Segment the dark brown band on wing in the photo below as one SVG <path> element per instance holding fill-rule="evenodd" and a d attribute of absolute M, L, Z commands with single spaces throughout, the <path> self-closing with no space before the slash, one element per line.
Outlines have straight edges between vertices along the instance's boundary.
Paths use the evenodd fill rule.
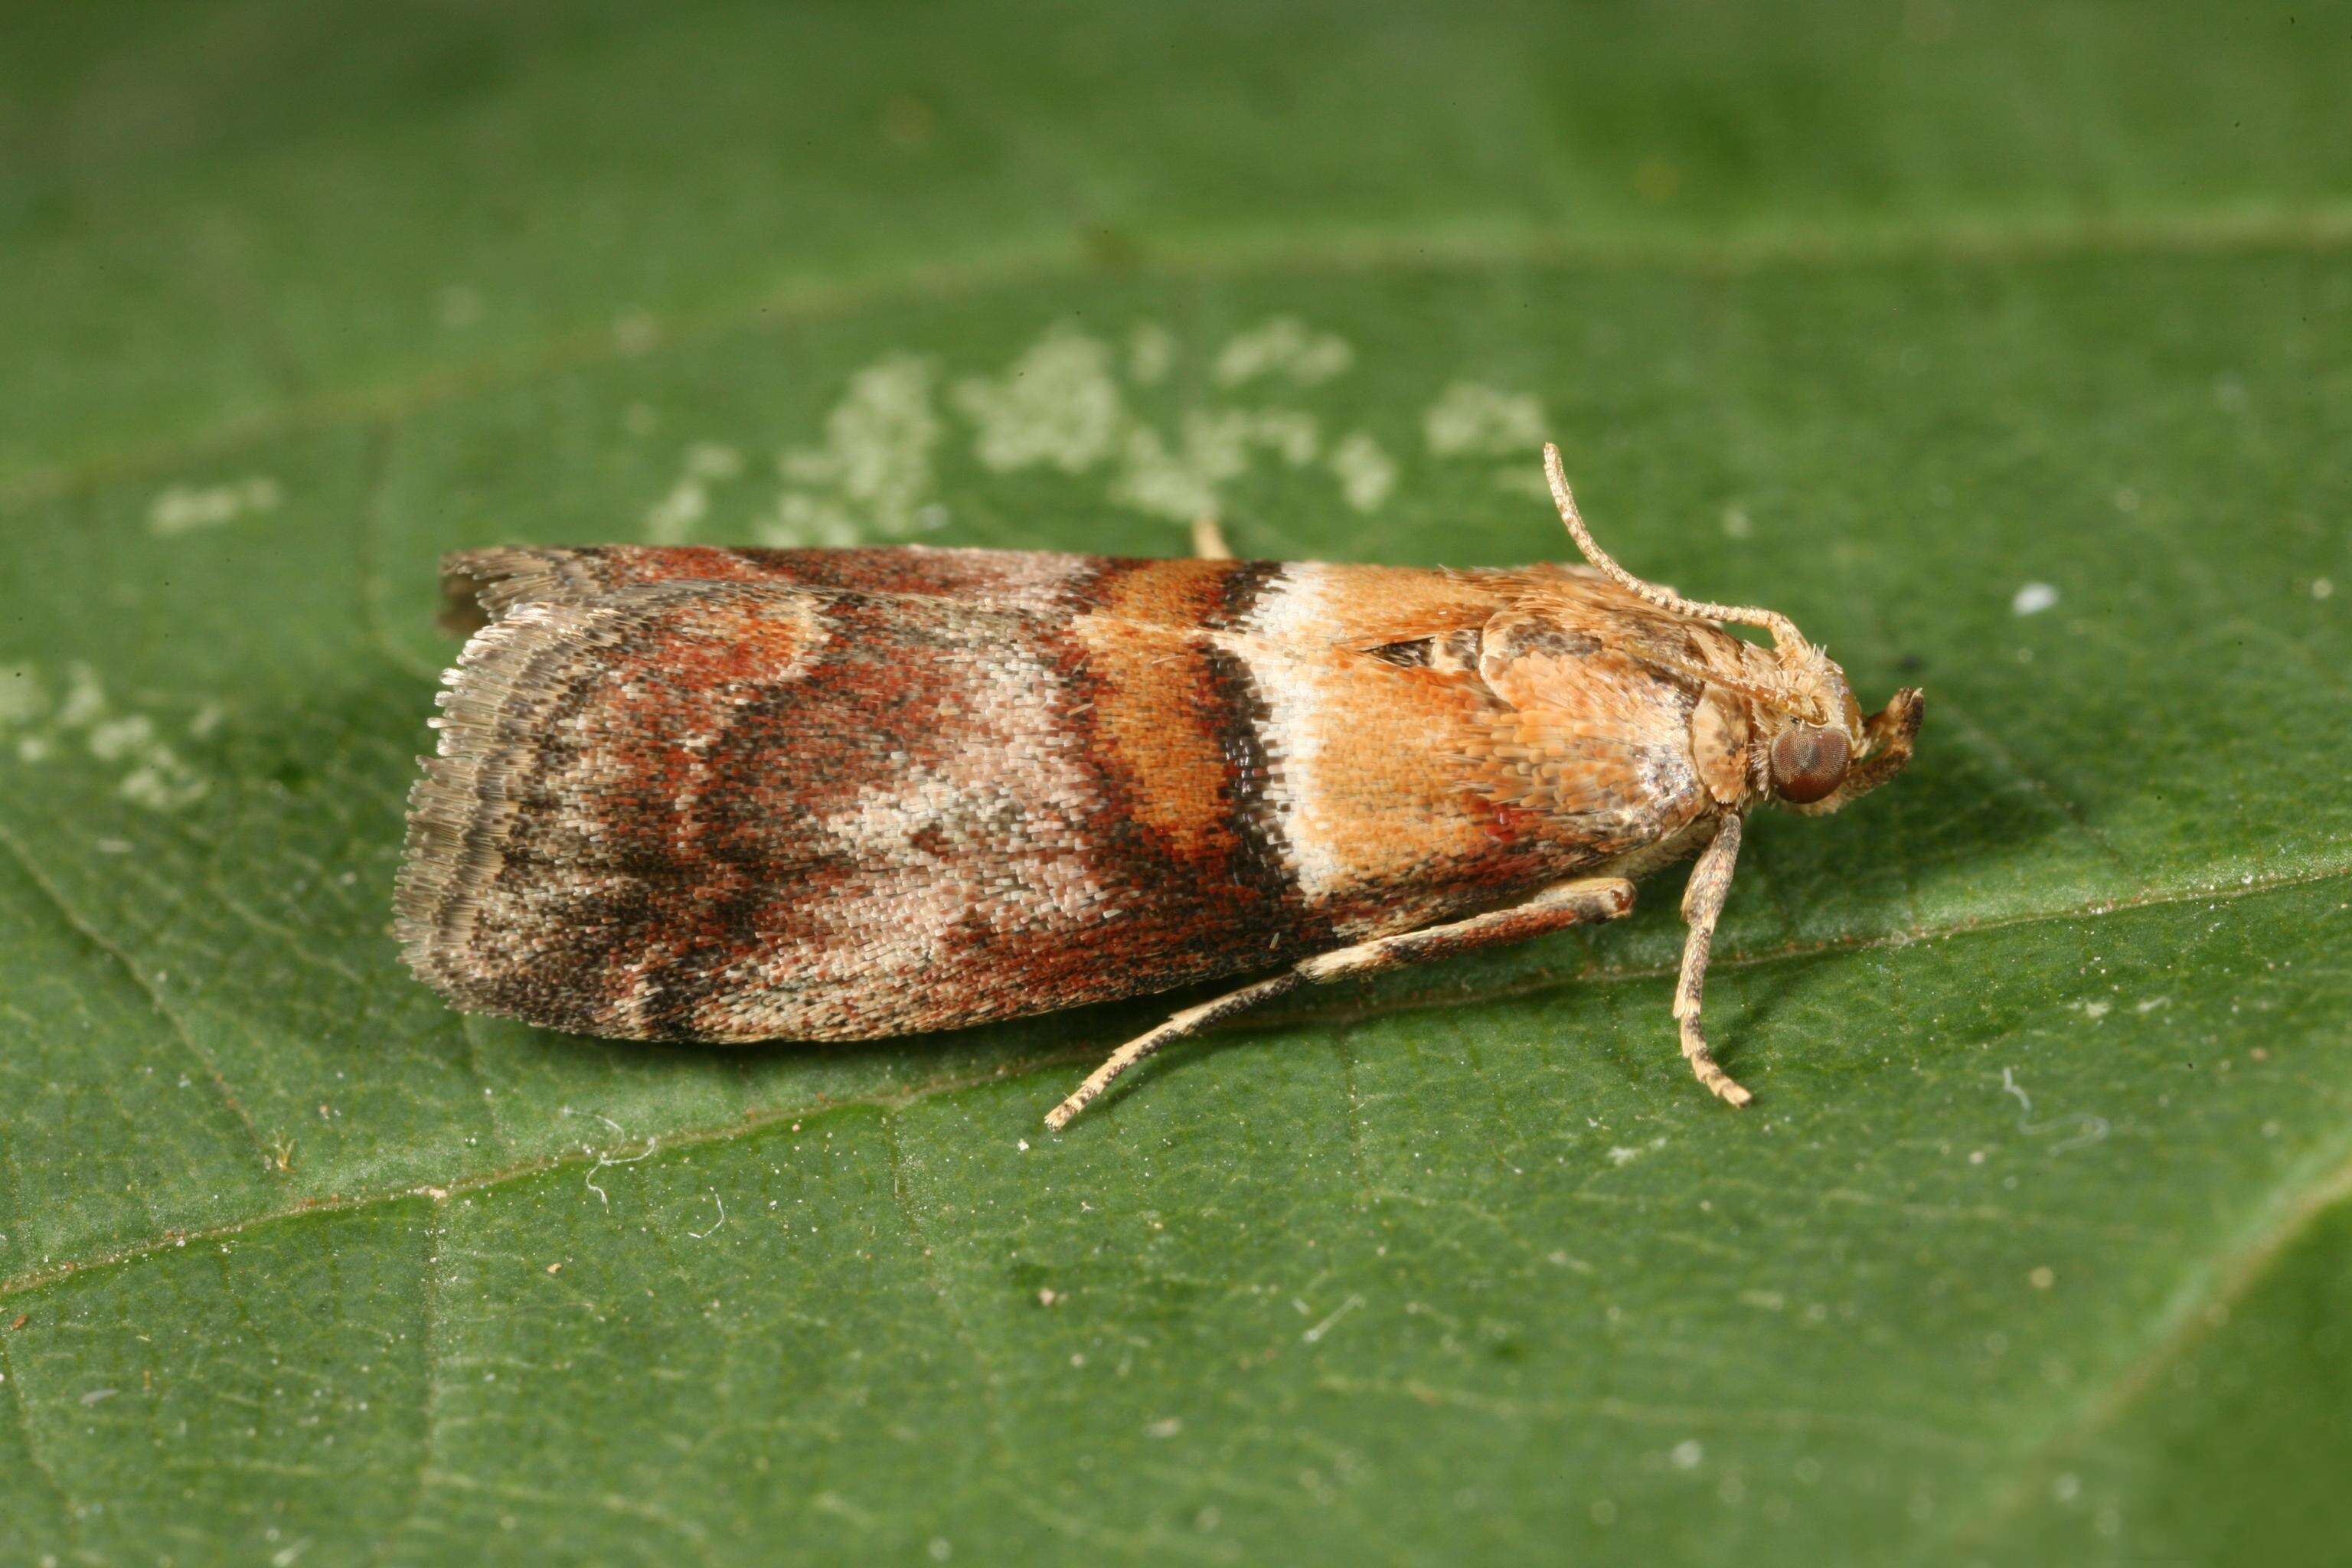
<path fill-rule="evenodd" d="M 1256 900 L 1276 909 L 1298 902 L 1294 857 L 1268 794 L 1274 786 L 1268 743 L 1269 710 L 1244 658 L 1213 645 L 1201 650 L 1212 706 L 1208 720 L 1225 769 L 1223 815 L 1233 829 L 1235 842 L 1225 872 L 1234 885 L 1248 889 Z"/>

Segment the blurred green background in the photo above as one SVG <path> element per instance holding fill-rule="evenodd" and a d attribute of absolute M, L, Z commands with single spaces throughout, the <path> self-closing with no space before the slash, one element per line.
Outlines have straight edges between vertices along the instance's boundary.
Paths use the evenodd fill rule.
<path fill-rule="evenodd" d="M 12 1563 L 922 1562 L 2328 1563 L 2352 1535 L 2351 794 L 2344 776 L 2352 564 L 2352 13 L 2340 5 L 88 5 L 11 8 L 0 27 L 0 1559 Z M 1845 662 L 1865 703 L 1916 681 L 1932 704 L 1912 774 L 1834 821 L 1759 818 L 1723 931 L 1709 1016 L 1757 1107 L 1733 1116 L 1688 1081 L 1667 1022 L 1679 872 L 1647 886 L 1634 921 L 1334 994 L 1172 1053 L 1057 1140 L 1035 1121 L 1087 1063 L 1165 1009 L 1155 1001 L 873 1047 L 697 1052 L 596 1044 L 448 1014 L 402 970 L 384 931 L 405 792 L 446 645 L 429 626 L 436 554 L 492 541 L 931 542 L 1173 554 L 1204 500 L 1246 554 L 1481 565 L 1562 555 L 1534 458 L 1557 437 L 1600 535 L 1633 567 L 1693 592 L 1780 605 Z"/>

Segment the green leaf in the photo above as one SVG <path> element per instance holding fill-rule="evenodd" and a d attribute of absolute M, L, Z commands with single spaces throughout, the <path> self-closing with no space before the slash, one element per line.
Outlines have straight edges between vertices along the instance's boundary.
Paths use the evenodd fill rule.
<path fill-rule="evenodd" d="M 2352 813 L 2342 741 L 2352 655 L 2352 238 L 2342 13 L 2106 5 L 1447 15 L 1401 8 L 500 8 L 252 5 L 59 11 L 0 60 L 0 1560 L 62 1563 L 921 1560 L 1860 1562 L 2325 1561 L 2352 1526 L 2339 1478 L 2352 1453 Z M 1338 991 L 1168 1054 L 1057 1139 L 1036 1119 L 1160 999 L 874 1047 L 689 1051 L 577 1040 L 448 1013 L 402 969 L 385 931 L 404 798 L 446 644 L 430 627 L 436 555 L 491 542 L 848 537 L 1174 554 L 1204 486 L 1244 553 L 1461 565 L 1559 558 L 1532 442 L 1556 436 L 1602 541 L 1645 575 L 1785 608 L 1844 662 L 1866 702 L 1916 681 L 1931 705 L 1912 773 L 1838 818 L 1754 823 L 1708 996 L 1716 1037 L 1759 1104 L 1735 1115 L 1689 1081 L 1667 1017 L 1678 872 L 1626 923 Z"/>

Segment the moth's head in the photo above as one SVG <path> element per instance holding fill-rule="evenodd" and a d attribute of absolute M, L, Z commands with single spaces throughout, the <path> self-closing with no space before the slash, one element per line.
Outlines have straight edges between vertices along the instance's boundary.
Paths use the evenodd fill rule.
<path fill-rule="evenodd" d="M 1786 674 L 1789 700 L 1768 689 L 1753 698 L 1756 756 L 1749 772 L 1761 795 L 1806 815 L 1827 814 L 1893 779 L 1908 763 L 1924 711 L 1924 696 L 1916 688 L 1898 690 L 1884 709 L 1864 718 L 1839 667 L 1816 647 L 1779 645 L 1772 651 Z"/>
<path fill-rule="evenodd" d="M 1748 700 L 1749 712 L 1748 794 L 1811 816 L 1830 813 L 1891 780 L 1907 764 L 1924 712 L 1924 695 L 1916 689 L 1902 689 L 1876 713 L 1864 717 L 1841 668 L 1778 611 L 1690 601 L 1668 589 L 1634 577 L 1601 549 L 1580 517 L 1555 445 L 1545 445 L 1545 472 L 1561 516 L 1587 561 L 1612 581 L 1658 607 L 1703 619 L 1755 626 L 1772 636 L 1770 649 L 1742 644 L 1739 673 L 1709 672 Z"/>

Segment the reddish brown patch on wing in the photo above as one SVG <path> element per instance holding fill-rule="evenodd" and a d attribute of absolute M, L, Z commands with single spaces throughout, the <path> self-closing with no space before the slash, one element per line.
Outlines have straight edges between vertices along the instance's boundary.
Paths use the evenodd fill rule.
<path fill-rule="evenodd" d="M 403 892 L 403 938 L 418 970 L 464 1005 L 577 1030 L 646 1037 L 864 1037 L 1047 1010 L 1275 963 L 1328 935 L 1326 926 L 1286 906 L 1286 882 L 1241 875 L 1248 835 L 1179 832 L 1169 789 L 1213 823 L 1233 816 L 1206 741 L 1223 721 L 1198 655 L 1178 633 L 1116 621 L 1178 656 L 1136 686 L 1107 678 L 1067 613 L 943 595 L 883 595 L 677 578 L 609 589 L 578 605 L 530 600 L 476 642 L 453 695 L 452 747 L 419 791 L 418 820 L 448 824 L 415 837 Z M 1202 741 L 1191 770 L 1139 773 L 1116 758 L 1105 726 L 1134 691 L 1155 693 L 1163 731 Z"/>
<path fill-rule="evenodd" d="M 1212 659 L 1214 649 L 1198 633 L 1223 616 L 1230 586 L 1239 574 L 1231 562 L 1107 562 L 1086 595 L 1091 608 L 1074 620 L 1071 636 L 1085 656 L 1080 702 L 1087 706 L 1097 757 L 1142 830 L 1155 837 L 1172 862 L 1222 868 L 1238 851 L 1233 767 L 1221 736 L 1230 715 Z"/>
<path fill-rule="evenodd" d="M 1267 563 L 1223 560 L 1158 560 L 1108 558 L 1099 560 L 1078 594 L 1086 611 L 1098 618 L 1178 631 L 1196 631 L 1229 621 L 1238 599 L 1246 598 L 1264 579 Z"/>

